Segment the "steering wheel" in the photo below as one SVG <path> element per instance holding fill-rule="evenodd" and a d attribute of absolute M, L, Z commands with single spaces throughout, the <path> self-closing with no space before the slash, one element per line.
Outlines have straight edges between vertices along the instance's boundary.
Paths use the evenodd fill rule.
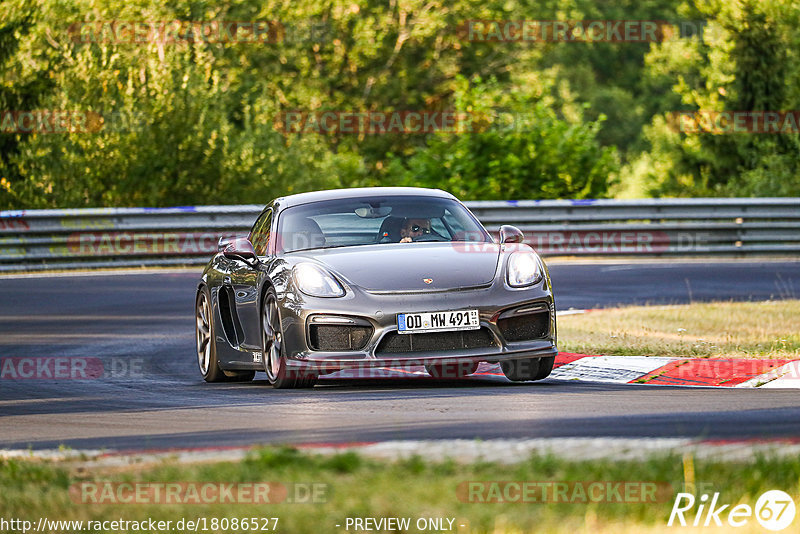
<path fill-rule="evenodd" d="M 415 238 L 411 238 L 413 242 L 439 242 L 448 241 L 448 239 L 433 231 L 429 234 L 423 234 Z"/>

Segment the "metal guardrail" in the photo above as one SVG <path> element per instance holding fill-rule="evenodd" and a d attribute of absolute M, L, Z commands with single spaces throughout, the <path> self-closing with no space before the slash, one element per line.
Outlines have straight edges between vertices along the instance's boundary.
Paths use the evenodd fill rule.
<path fill-rule="evenodd" d="M 761 254 L 780 255 L 800 255 L 800 198 L 739 198 L 731 199 L 567 200 L 519 201 L 477 201 L 465 203 L 490 231 L 496 232 L 501 224 L 513 224 L 525 232 L 526 241 L 544 255 L 608 256 L 613 255 L 712 255 L 749 256 Z M 128 208 L 0 211 L 0 271 L 195 264 L 204 264 L 215 250 L 219 236 L 246 233 L 263 207 L 257 205 L 163 208 Z"/>

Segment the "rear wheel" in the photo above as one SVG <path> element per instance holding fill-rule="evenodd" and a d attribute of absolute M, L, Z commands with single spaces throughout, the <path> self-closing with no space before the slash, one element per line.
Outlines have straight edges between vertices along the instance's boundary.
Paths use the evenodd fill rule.
<path fill-rule="evenodd" d="M 430 364 L 425 366 L 426 371 L 434 378 L 462 378 L 475 372 L 476 372 L 479 364 L 478 362 L 467 361 L 465 362 L 457 362 Z"/>
<path fill-rule="evenodd" d="M 504 374 L 509 380 L 516 381 L 525 381 L 540 380 L 546 378 L 552 370 L 555 357 L 549 357 L 545 358 L 530 358 L 501 361 L 501 367 Z"/>
<path fill-rule="evenodd" d="M 282 330 L 276 296 L 274 290 L 270 288 L 266 296 L 262 310 L 262 343 L 263 359 L 268 380 L 277 389 L 313 387 L 317 378 L 317 374 L 305 373 L 288 369 L 284 355 Z"/>

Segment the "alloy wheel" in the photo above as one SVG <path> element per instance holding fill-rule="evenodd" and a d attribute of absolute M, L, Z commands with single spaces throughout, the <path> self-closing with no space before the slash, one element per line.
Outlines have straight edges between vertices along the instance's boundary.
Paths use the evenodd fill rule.
<path fill-rule="evenodd" d="M 201 292 L 198 299 L 196 314 L 196 342 L 198 362 L 202 376 L 208 375 L 211 358 L 211 346 L 212 342 L 211 335 L 211 318 L 208 300 L 204 292 Z"/>
<path fill-rule="evenodd" d="M 281 333 L 279 316 L 277 306 L 273 296 L 269 295 L 265 304 L 265 308 L 262 318 L 263 329 L 262 329 L 265 370 L 270 381 L 274 383 L 278 378 L 281 368 Z"/>

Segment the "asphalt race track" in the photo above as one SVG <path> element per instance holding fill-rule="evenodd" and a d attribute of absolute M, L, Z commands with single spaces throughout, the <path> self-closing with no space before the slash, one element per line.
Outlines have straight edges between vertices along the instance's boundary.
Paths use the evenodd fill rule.
<path fill-rule="evenodd" d="M 746 390 L 595 384 L 551 380 L 515 385 L 498 376 L 454 381 L 426 379 L 390 380 L 329 380 L 309 391 L 278 391 L 268 386 L 263 374 L 247 384 L 205 384 L 199 376 L 194 351 L 194 290 L 198 274 L 193 272 L 0 278 L 0 357 L 82 356 L 102 360 L 108 376 L 92 380 L 0 380 L 0 448 L 52 448 L 64 443 L 75 448 L 151 449 L 227 446 L 272 442 L 297 443 L 372 441 L 391 439 L 578 437 L 688 437 L 728 439 L 778 437 L 800 438 L 800 397 L 795 390 Z M 669 263 L 553 264 L 551 270 L 559 309 L 590 308 L 636 303 L 658 304 L 708 300 L 759 300 L 800 297 L 800 262 Z"/>

